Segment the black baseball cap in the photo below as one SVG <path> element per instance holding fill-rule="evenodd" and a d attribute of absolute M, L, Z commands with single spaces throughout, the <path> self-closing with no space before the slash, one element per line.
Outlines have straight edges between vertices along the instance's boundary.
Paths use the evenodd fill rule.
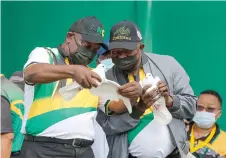
<path fill-rule="evenodd" d="M 117 23 L 111 28 L 110 35 L 109 50 L 117 48 L 127 49 L 130 50 L 134 50 L 137 48 L 137 44 L 142 41 L 142 37 L 139 29 L 136 24 L 130 21 L 125 20 L 118 23 Z"/>
<path fill-rule="evenodd" d="M 92 43 L 100 43 L 103 48 L 107 50 L 108 48 L 106 44 L 105 45 L 103 40 L 104 34 L 104 28 L 100 21 L 94 16 L 90 16 L 81 19 L 77 21 L 70 27 L 69 32 L 75 32 L 81 34 L 84 40 L 85 40 Z"/>

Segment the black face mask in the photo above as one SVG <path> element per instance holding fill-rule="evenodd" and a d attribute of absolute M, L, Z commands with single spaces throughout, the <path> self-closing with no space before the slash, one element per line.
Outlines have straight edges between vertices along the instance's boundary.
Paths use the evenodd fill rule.
<path fill-rule="evenodd" d="M 116 67 L 117 67 L 122 70 L 130 72 L 130 71 L 134 71 L 133 70 L 136 66 L 138 60 L 137 55 L 133 55 L 135 56 L 131 56 L 123 58 L 112 58 L 112 60 Z"/>
<path fill-rule="evenodd" d="M 85 47 L 79 45 L 76 41 L 76 38 L 75 40 L 77 47 L 77 48 L 76 52 L 72 54 L 71 52 L 69 53 L 73 55 L 70 55 L 69 57 L 73 64 L 83 65 L 87 65 L 92 62 L 92 61 L 94 58 L 96 54 L 96 52 L 92 51 Z"/>

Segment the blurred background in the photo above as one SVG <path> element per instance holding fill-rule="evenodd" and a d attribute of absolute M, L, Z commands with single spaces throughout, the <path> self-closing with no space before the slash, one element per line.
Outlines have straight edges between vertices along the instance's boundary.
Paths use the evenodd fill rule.
<path fill-rule="evenodd" d="M 143 37 L 146 51 L 161 54 L 166 54 L 175 57 L 186 70 L 190 77 L 192 86 L 196 95 L 206 89 L 213 89 L 219 92 L 223 98 L 223 115 L 219 121 L 221 128 L 226 130 L 226 64 L 226 2 L 222 1 L 214 2 L 215 1 L 185 2 L 180 1 L 174 2 L 152 1 L 127 1 L 123 2 L 117 1 L 83 1 L 59 2 L 55 1 L 49 2 L 34 2 L 30 1 L 22 2 L 9 2 L 3 1 L 1 5 L 1 71 L 7 78 L 15 71 L 22 70 L 23 66 L 27 59 L 29 54 L 35 47 L 42 46 L 56 47 L 64 41 L 67 31 L 74 21 L 85 16 L 96 16 L 103 24 L 105 28 L 105 39 L 109 38 L 109 32 L 112 25 L 122 20 L 130 20 L 136 23 L 140 27 Z M 92 62 L 90 66 L 94 67 L 96 63 Z"/>

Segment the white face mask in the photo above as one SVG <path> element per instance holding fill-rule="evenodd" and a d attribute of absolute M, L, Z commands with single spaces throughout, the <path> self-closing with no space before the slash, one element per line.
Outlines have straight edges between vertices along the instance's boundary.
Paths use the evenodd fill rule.
<path fill-rule="evenodd" d="M 106 71 L 113 67 L 114 65 L 114 63 L 113 63 L 111 58 L 107 59 L 105 59 L 99 62 L 102 64 L 106 67 Z"/>
<path fill-rule="evenodd" d="M 204 111 L 197 111 L 193 119 L 193 120 L 198 126 L 199 127 L 205 129 L 207 129 L 213 126 L 216 121 L 215 116 L 215 114 L 213 113 L 208 112 Z"/>

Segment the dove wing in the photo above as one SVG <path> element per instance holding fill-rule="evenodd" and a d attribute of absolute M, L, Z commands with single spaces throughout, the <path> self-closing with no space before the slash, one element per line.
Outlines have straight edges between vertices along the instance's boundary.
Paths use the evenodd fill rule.
<path fill-rule="evenodd" d="M 106 99 L 118 101 L 121 99 L 124 103 L 126 107 L 130 114 L 132 111 L 132 107 L 129 99 L 124 97 L 119 94 L 118 93 L 117 91 L 120 86 L 119 84 L 113 81 L 108 80 L 106 79 L 104 83 L 103 83 L 99 86 L 97 88 L 93 88 L 89 91 L 94 95 L 101 96 L 105 96 L 108 98 Z"/>
<path fill-rule="evenodd" d="M 77 95 L 77 93 L 83 88 L 76 82 L 74 82 L 66 86 L 59 89 L 59 92 L 64 99 L 68 101 L 72 99 L 73 97 Z M 96 68 L 91 71 L 94 71 L 95 72 L 101 77 L 102 81 L 103 82 L 104 82 L 106 77 L 105 76 L 105 69 L 106 69 L 104 65 L 103 64 L 99 64 Z M 98 85 L 100 85 L 102 84 L 96 81 Z"/>
<path fill-rule="evenodd" d="M 96 88 L 94 88 L 94 87 L 90 89 L 90 92 L 94 95 L 98 96 L 107 97 L 107 99 L 114 100 L 118 101 L 119 99 L 117 91 L 120 86 L 120 85 L 117 84 L 117 83 L 107 80 L 105 82 L 100 85 Z"/>

